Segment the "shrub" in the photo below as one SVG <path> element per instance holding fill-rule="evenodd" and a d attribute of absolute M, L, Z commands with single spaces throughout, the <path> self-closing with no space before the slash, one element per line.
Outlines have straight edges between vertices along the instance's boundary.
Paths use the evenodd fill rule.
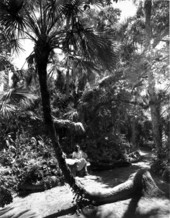
<path fill-rule="evenodd" d="M 1 184 L 0 189 L 0 207 L 3 207 L 7 204 L 11 203 L 13 200 L 11 192 L 3 186 Z"/>
<path fill-rule="evenodd" d="M 151 171 L 157 175 L 162 176 L 163 173 L 167 166 L 167 161 L 159 159 L 156 159 L 152 162 L 151 167 Z"/>
<path fill-rule="evenodd" d="M 63 184 L 63 177 L 61 172 L 58 166 L 58 163 L 56 159 L 53 151 L 50 144 L 50 140 L 46 137 L 39 137 L 35 138 L 31 137 L 28 133 L 24 132 L 17 136 L 14 142 L 15 149 L 11 149 L 9 148 L 1 152 L 1 165 L 6 168 L 10 166 L 10 170 L 7 170 L 1 173 L 1 183 L 5 188 L 9 188 L 13 191 L 19 191 L 18 187 L 19 187 L 23 184 L 27 183 L 32 184 L 44 184 L 44 188 L 50 188 L 50 181 L 53 182 L 55 176 L 58 185 Z M 50 178 L 53 177 L 53 180 Z"/>

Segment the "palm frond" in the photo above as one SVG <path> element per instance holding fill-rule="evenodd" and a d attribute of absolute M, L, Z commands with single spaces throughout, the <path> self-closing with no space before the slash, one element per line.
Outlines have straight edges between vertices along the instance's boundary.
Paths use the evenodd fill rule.
<path fill-rule="evenodd" d="M 16 111 L 17 111 L 17 107 L 15 105 L 9 104 L 5 102 L 2 103 L 4 104 L 0 104 L 0 112 L 1 116 L 6 117 L 8 119 L 12 116 L 13 116 Z"/>
<path fill-rule="evenodd" d="M 9 116 L 14 113 L 18 110 L 24 110 L 30 107 L 37 98 L 38 97 L 31 93 L 30 94 L 28 90 L 19 88 L 21 89 L 11 89 L 5 92 L 1 92 L 0 95 L 0 112 L 5 116 Z"/>
<path fill-rule="evenodd" d="M 100 75 L 101 71 L 101 69 L 95 64 L 94 63 L 92 60 L 87 60 L 87 59 L 76 56 L 72 56 L 69 58 L 72 58 L 73 64 L 74 67 L 72 68 L 78 68 L 76 67 L 83 69 L 81 70 L 90 71 L 90 70 L 94 71 Z"/>
<path fill-rule="evenodd" d="M 111 70 L 114 69 L 116 61 L 116 55 L 113 49 L 113 45 L 110 40 L 104 37 L 97 34 L 92 33 L 92 32 L 87 30 L 84 34 L 86 39 L 87 51 L 90 55 L 90 58 L 94 58 L 96 61 L 96 62 L 100 64 L 107 69 Z"/>
<path fill-rule="evenodd" d="M 25 10 L 26 18 L 27 18 L 25 22 L 26 22 L 27 27 L 29 30 L 29 31 L 33 32 L 35 36 L 39 38 L 41 34 L 41 32 L 38 20 L 36 16 L 31 14 L 30 15 L 30 11 L 26 9 Z M 28 35 L 33 39 L 31 40 L 36 41 L 35 37 L 32 36 L 32 35 Z"/>
<path fill-rule="evenodd" d="M 116 54 L 112 47 L 114 47 L 110 39 L 105 37 L 104 37 L 103 33 L 102 35 L 98 33 L 94 33 L 92 29 L 87 28 L 85 29 L 80 23 L 76 23 L 76 25 L 74 26 L 72 31 L 67 32 L 67 34 L 63 42 L 63 48 L 66 53 L 70 50 L 70 45 L 74 47 L 74 51 L 78 51 L 78 55 L 79 54 L 88 60 L 93 60 L 93 62 L 103 66 L 105 68 L 110 70 L 114 69 L 116 61 Z"/>
<path fill-rule="evenodd" d="M 49 33 L 54 30 L 59 28 L 56 27 L 62 26 L 61 23 L 63 19 L 61 11 L 62 6 L 65 1 L 60 0 L 58 1 L 54 0 L 50 0 L 48 1 L 47 1 L 45 9 L 46 15 L 46 21 L 48 24 L 47 33 Z"/>
<path fill-rule="evenodd" d="M 0 24 L 3 26 L 5 26 L 5 30 L 7 34 L 12 35 L 17 35 L 21 33 L 22 33 L 22 31 L 26 26 L 23 12 L 22 8 L 23 8 L 24 1 L 13 0 L 5 1 L 5 0 L 0 2 Z"/>
<path fill-rule="evenodd" d="M 9 53 L 12 51 L 14 51 L 18 52 L 20 48 L 21 49 L 22 49 L 21 46 L 20 42 L 19 41 L 20 39 L 11 33 L 10 35 L 6 33 L 5 28 L 6 27 L 2 27 L 0 31 L 0 53 L 2 49 L 3 54 L 4 52 Z"/>
<path fill-rule="evenodd" d="M 9 40 L 9 44 L 11 51 L 16 51 L 14 52 L 19 53 L 19 51 L 22 51 L 20 50 L 24 51 L 24 48 L 23 50 L 22 46 L 20 42 L 20 39 L 13 37 L 15 38 L 12 38 Z"/>

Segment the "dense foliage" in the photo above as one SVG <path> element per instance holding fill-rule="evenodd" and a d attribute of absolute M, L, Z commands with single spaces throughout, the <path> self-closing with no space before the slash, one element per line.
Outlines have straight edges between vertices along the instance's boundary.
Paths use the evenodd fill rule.
<path fill-rule="evenodd" d="M 1 152 L 1 165 L 5 169 L 1 173 L 1 184 L 7 188 L 12 189 L 12 191 L 19 192 L 19 193 L 26 190 L 29 194 L 29 189 L 27 190 L 26 186 L 36 184 L 42 185 L 42 189 L 39 190 L 47 189 L 53 187 L 55 182 L 55 185 L 59 185 L 63 183 L 63 177 L 61 172 L 59 169 L 57 161 L 55 157 L 49 141 L 47 138 L 40 137 L 34 137 L 30 136 L 28 132 L 23 132 L 20 134 L 18 134 L 15 140 L 9 138 L 9 146 Z"/>

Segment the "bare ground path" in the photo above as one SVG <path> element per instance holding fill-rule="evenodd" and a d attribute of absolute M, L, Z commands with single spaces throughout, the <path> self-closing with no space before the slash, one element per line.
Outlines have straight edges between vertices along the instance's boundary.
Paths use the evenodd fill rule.
<path fill-rule="evenodd" d="M 44 192 L 30 194 L 29 196 L 22 198 L 16 196 L 13 203 L 0 210 L 0 218 L 29 218 L 33 217 L 40 218 L 54 218 L 58 217 L 67 218 L 170 218 L 170 200 L 166 198 L 163 199 L 159 198 L 155 198 L 147 199 L 149 198 L 132 199 L 121 201 L 114 203 L 108 204 L 93 208 L 85 208 L 81 214 L 70 214 L 69 208 L 73 206 L 72 202 L 73 196 L 68 185 L 53 188 Z M 112 170 L 105 171 L 94 173 L 90 175 L 83 178 L 77 178 L 77 180 L 83 184 L 88 190 L 103 190 L 111 188 L 125 181 L 134 173 L 139 169 L 144 168 L 150 168 L 150 162 L 153 158 L 153 154 L 145 151 L 139 151 L 143 158 L 140 162 L 132 164 L 132 166 L 128 167 L 116 168 Z M 169 192 L 170 186 L 162 181 L 155 177 L 154 177 L 159 187 L 165 191 L 165 192 Z"/>

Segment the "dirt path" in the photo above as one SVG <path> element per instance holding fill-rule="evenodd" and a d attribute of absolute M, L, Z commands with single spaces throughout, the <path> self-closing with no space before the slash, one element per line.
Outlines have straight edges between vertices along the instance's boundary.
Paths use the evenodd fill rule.
<path fill-rule="evenodd" d="M 107 204 L 99 207 L 93 208 L 84 209 L 82 215 L 72 214 L 74 215 L 68 214 L 60 217 L 60 211 L 70 208 L 73 204 L 72 205 L 73 196 L 68 185 L 60 187 L 56 187 L 50 190 L 44 192 L 31 194 L 24 198 L 15 197 L 13 203 L 9 205 L 4 209 L 0 210 L 0 218 L 29 218 L 33 217 L 40 218 L 46 217 L 47 218 L 54 218 L 58 217 L 67 218 L 129 218 L 170 218 L 170 213 L 169 209 L 170 201 L 167 199 L 148 199 L 144 198 L 115 202 L 117 203 Z M 83 178 L 77 178 L 77 180 L 83 184 L 88 190 L 102 190 L 110 188 L 115 186 L 127 180 L 131 174 L 135 173 L 138 169 L 145 168 L 149 168 L 149 164 L 152 159 L 153 155 L 147 152 L 141 151 L 140 152 L 143 158 L 140 162 L 136 163 L 129 167 L 116 168 L 116 169 L 94 173 L 90 175 Z M 164 183 L 161 184 L 165 187 Z M 158 180 L 160 184 L 161 182 Z"/>

